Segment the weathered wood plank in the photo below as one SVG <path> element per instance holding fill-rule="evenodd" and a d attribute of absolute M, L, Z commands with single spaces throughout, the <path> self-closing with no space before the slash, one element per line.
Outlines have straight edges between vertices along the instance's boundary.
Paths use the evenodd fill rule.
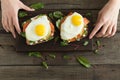
<path fill-rule="evenodd" d="M 66 8 L 66 7 L 69 8 L 74 8 L 89 9 L 101 9 L 105 4 L 108 0 L 98 0 L 100 1 L 96 0 L 74 0 L 76 1 L 70 0 L 20 0 L 23 2 L 27 5 L 28 5 L 39 2 L 43 2 L 46 6 L 45 7 L 46 9 L 53 8 L 58 8 L 56 9 L 61 8 L 67 9 Z M 76 5 L 78 6 L 73 6 Z M 1 3 L 0 5 L 1 6 Z M 0 8 L 1 10 L 1 7 Z"/>
<path fill-rule="evenodd" d="M 47 70 L 44 69 L 40 66 L 0 66 L 0 76 L 1 80 L 39 80 L 37 79 L 42 80 L 119 80 L 120 78 L 119 73 L 120 75 L 120 65 L 95 65 L 93 68 L 87 69 L 83 67 L 79 66 L 58 66 L 60 67 L 56 66 L 49 66 L 49 69 Z"/>
<path fill-rule="evenodd" d="M 117 33 L 113 38 L 107 39 L 108 38 L 104 39 L 100 39 L 102 44 L 103 46 L 104 44 L 104 47 L 100 49 L 99 55 L 92 54 L 94 53 L 92 52 L 64 52 L 66 53 L 62 52 L 58 52 L 57 54 L 58 58 L 54 59 L 56 60 L 48 59 L 47 61 L 49 65 L 79 65 L 76 61 L 75 57 L 74 59 L 73 57 L 72 60 L 64 60 L 62 59 L 62 55 L 67 54 L 70 56 L 76 56 L 80 55 L 84 56 L 89 59 L 92 64 L 120 64 L 120 53 L 119 55 L 120 51 L 119 47 L 120 45 L 119 41 L 120 39 L 120 33 Z M 15 52 L 15 48 L 12 40 L 10 36 L 11 35 L 5 34 L 0 34 L 0 36 L 3 36 L 1 37 L 0 38 L 0 56 L 1 54 L 0 59 L 0 65 L 39 65 L 41 61 L 40 59 L 34 58 L 29 58 L 26 53 L 19 53 Z M 43 52 L 44 56 L 50 53 L 50 52 L 48 53 L 44 53 Z M 7 40 L 8 38 L 8 42 Z M 7 36 L 9 37 L 6 37 Z"/>
<path fill-rule="evenodd" d="M 44 7 L 48 9 L 51 8 L 62 8 L 66 9 L 66 7 L 69 8 L 75 8 L 88 9 L 99 9 L 104 6 L 104 4 L 108 1 L 106 0 L 98 0 L 100 1 L 96 0 L 83 0 L 85 1 L 81 0 L 74 0 L 76 1 L 70 0 L 41 0 L 41 2 L 45 3 L 46 7 Z M 37 1 L 31 0 L 30 1 L 28 0 L 23 0 L 24 3 L 29 5 L 30 4 L 34 3 L 33 2 L 33 1 L 35 2 L 39 2 L 39 0 L 35 0 Z M 74 6 L 74 5 L 78 5 L 79 6 Z M 54 6 L 55 3 L 56 6 Z M 90 3 L 92 4 L 89 4 Z"/>
<path fill-rule="evenodd" d="M 2 35 L 0 32 L 0 45 L 14 45 L 15 44 L 15 40 L 11 34 L 3 33 Z"/>

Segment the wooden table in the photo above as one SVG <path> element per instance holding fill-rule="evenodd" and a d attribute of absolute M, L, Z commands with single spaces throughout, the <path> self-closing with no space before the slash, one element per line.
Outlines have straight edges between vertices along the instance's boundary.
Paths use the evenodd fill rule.
<path fill-rule="evenodd" d="M 120 28 L 120 17 L 119 15 L 118 26 L 118 30 L 115 36 L 109 39 L 105 38 L 106 39 L 100 39 L 101 43 L 105 46 L 100 50 L 99 55 L 92 54 L 94 53 L 92 52 L 64 52 L 66 53 L 60 52 L 56 53 L 59 57 L 54 60 L 50 59 L 48 60 L 49 68 L 48 70 L 45 69 L 41 67 L 40 62 L 41 64 L 41 60 L 37 58 L 32 57 L 28 57 L 27 53 L 16 53 L 14 44 L 15 45 L 13 37 L 12 38 L 11 34 L 7 33 L 4 32 L 1 23 L 0 25 L 0 80 L 120 80 L 120 32 L 119 34 Z M 74 8 L 85 9 L 90 10 L 94 16 L 94 21 L 96 20 L 97 14 L 100 9 L 104 6 L 107 1 L 108 0 L 24 0 L 24 3 L 28 5 L 32 4 L 32 3 L 40 1 L 45 3 L 46 4 L 45 8 L 48 9 L 66 9 L 66 8 L 70 9 Z M 84 56 L 90 61 L 93 66 L 91 68 L 87 69 L 80 65 L 79 64 L 74 57 L 75 56 L 77 56 L 80 55 Z M 61 55 L 63 55 L 66 54 L 74 58 L 71 59 L 73 60 L 65 60 L 61 59 Z M 48 53 L 43 53 L 44 55 Z M 1 16 L 0 15 L 0 17 L 1 20 Z"/>

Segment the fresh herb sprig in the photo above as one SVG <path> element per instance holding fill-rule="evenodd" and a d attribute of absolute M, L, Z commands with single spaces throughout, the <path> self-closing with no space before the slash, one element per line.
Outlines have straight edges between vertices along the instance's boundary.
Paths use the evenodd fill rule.
<path fill-rule="evenodd" d="M 32 8 L 36 10 L 44 8 L 44 4 L 40 2 L 39 3 L 35 3 L 29 6 Z M 25 11 L 20 11 L 18 15 L 21 19 L 22 18 L 28 16 L 28 13 Z"/>
<path fill-rule="evenodd" d="M 47 62 L 43 61 L 42 64 L 42 66 L 46 68 L 47 69 L 48 69 L 48 65 Z"/>
<path fill-rule="evenodd" d="M 39 52 L 29 52 L 28 56 L 33 56 L 38 58 L 42 58 L 42 54 Z"/>
<path fill-rule="evenodd" d="M 64 40 L 60 42 L 61 47 L 62 46 L 66 46 L 69 45 L 68 42 L 69 41 Z"/>
<path fill-rule="evenodd" d="M 90 62 L 84 57 L 83 56 L 79 56 L 78 58 L 77 56 L 77 61 L 82 65 L 87 68 L 90 68 L 91 66 Z"/>
<path fill-rule="evenodd" d="M 53 59 L 57 58 L 56 57 L 56 55 L 51 53 L 50 55 L 49 53 L 49 57 L 51 57 Z"/>

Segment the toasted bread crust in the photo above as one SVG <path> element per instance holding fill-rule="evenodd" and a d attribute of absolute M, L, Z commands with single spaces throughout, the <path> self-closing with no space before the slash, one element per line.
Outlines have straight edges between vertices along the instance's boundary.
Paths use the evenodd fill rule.
<path fill-rule="evenodd" d="M 26 39 L 27 46 L 28 45 L 35 45 L 41 43 L 49 41 L 47 40 L 40 40 L 36 42 L 32 43 L 30 43 L 32 42 Z M 53 37 L 54 36 L 54 32 L 55 32 L 54 26 L 50 20 L 48 17 L 48 19 L 50 24 L 51 30 L 50 37 Z M 23 32 L 25 32 L 25 30 L 31 21 L 26 21 L 23 25 Z M 36 17 L 35 18 L 36 20 Z"/>
<path fill-rule="evenodd" d="M 77 36 L 71 39 L 67 40 L 69 42 L 73 42 L 79 40 L 77 39 L 82 39 L 83 37 L 84 31 L 84 27 L 82 30 L 82 33 L 77 35 Z M 74 13 L 70 12 L 69 14 L 62 19 L 60 23 L 60 27 L 59 27 L 61 31 L 61 26 L 63 22 L 64 24 L 64 22 L 68 16 L 72 15 Z M 86 17 L 85 20 L 88 20 Z M 89 22 L 86 24 L 87 25 Z M 81 34 L 82 34 L 82 35 L 81 36 Z"/>

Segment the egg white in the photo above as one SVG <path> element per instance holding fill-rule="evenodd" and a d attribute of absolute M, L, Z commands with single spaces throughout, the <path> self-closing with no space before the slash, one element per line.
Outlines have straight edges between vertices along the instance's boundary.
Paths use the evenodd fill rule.
<path fill-rule="evenodd" d="M 51 31 L 50 24 L 50 23 L 46 15 L 42 16 L 40 16 L 36 19 L 30 19 L 32 20 L 30 24 L 29 24 L 25 30 L 26 35 L 26 39 L 30 41 L 37 41 L 43 39 L 43 40 L 47 38 Z M 35 26 L 39 24 L 43 24 L 45 26 L 46 34 L 45 32 L 44 36 L 38 36 L 35 32 Z"/>
<path fill-rule="evenodd" d="M 72 15 L 68 16 L 65 20 L 61 25 L 61 30 L 60 28 L 61 32 L 60 34 L 61 38 L 61 39 L 66 40 L 73 39 L 71 38 L 77 37 L 78 34 L 81 34 L 84 27 L 84 23 L 82 15 L 76 12 L 75 11 Z M 71 17 L 75 15 L 78 15 L 82 17 L 81 24 L 82 25 L 77 26 L 77 27 L 73 25 L 71 19 L 73 18 Z"/>

